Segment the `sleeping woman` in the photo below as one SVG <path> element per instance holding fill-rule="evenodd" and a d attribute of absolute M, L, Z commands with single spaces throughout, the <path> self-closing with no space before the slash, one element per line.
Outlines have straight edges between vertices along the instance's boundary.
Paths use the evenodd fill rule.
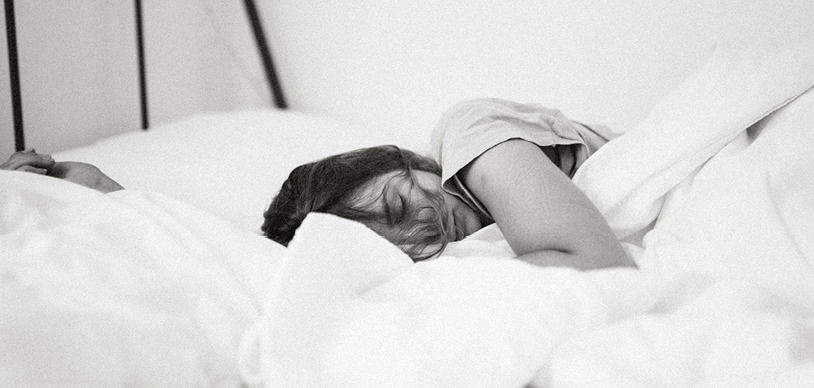
<path fill-rule="evenodd" d="M 534 105 L 521 105 L 502 100 L 490 99 L 460 103 L 446 112 L 433 133 L 431 158 L 392 146 L 371 147 L 332 156 L 294 168 L 264 215 L 263 233 L 269 238 L 287 246 L 306 215 L 312 212 L 328 213 L 363 223 L 399 247 L 415 261 L 436 257 L 449 242 L 461 240 L 488 224 L 496 223 L 519 259 L 540 266 L 566 266 L 584 270 L 620 266 L 634 266 L 596 207 L 570 180 L 581 164 L 611 137 L 600 127 L 588 127 L 569 120 L 557 111 Z M 0 169 L 27 171 L 61 178 L 105 193 L 120 190 L 121 186 L 92 165 L 78 162 L 56 162 L 49 156 L 28 150 L 15 153 Z"/>
<path fill-rule="evenodd" d="M 470 101 L 456 105 L 446 112 L 433 133 L 431 158 L 392 146 L 373 147 L 335 155 L 297 167 L 292 171 L 266 212 L 262 230 L 266 236 L 284 245 L 288 244 L 306 215 L 311 212 L 328 213 L 363 223 L 399 247 L 415 261 L 431 258 L 439 254 L 449 242 L 460 240 L 488 224 L 496 223 L 519 259 L 540 266 L 566 266 L 584 270 L 620 266 L 634 266 L 601 214 L 591 202 L 570 180 L 587 157 L 610 139 L 609 133 L 600 127 L 591 128 L 567 119 L 560 112 L 535 105 L 523 105 L 496 99 Z"/>

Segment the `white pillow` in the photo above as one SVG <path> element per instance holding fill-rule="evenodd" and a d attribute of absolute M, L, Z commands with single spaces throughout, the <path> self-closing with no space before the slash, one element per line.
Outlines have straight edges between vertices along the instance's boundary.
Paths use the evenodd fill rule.
<path fill-rule="evenodd" d="M 248 230 L 258 231 L 263 221 L 262 214 L 292 169 L 296 166 L 333 154 L 363 147 L 390 143 L 387 133 L 377 133 L 368 128 L 341 121 L 289 111 L 255 110 L 201 115 L 176 122 L 157 126 L 147 131 L 133 132 L 107 139 L 92 145 L 55 154 L 55 159 L 80 161 L 93 164 L 126 188 L 160 192 L 184 201 L 225 218 Z M 405 145 L 409 148 L 423 148 L 423 139 L 416 139 L 416 143 Z"/>

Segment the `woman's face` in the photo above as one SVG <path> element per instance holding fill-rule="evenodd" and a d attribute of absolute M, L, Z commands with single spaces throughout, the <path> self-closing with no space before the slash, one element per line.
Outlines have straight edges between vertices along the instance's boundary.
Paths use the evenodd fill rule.
<path fill-rule="evenodd" d="M 447 193 L 442 189 L 441 177 L 431 172 L 417 170 L 413 172 L 414 182 L 424 190 L 433 193 L 440 194 L 443 198 L 447 215 L 448 225 L 451 225 L 448 234 L 448 241 L 459 241 L 482 228 L 480 219 L 475 211 L 458 198 Z M 398 176 L 401 172 L 391 172 L 376 178 L 371 187 L 386 187 L 385 194 L 385 199 L 392 203 L 400 197 L 408 198 L 411 203 L 419 204 L 429 202 L 426 194 L 414 186 L 408 178 Z"/>

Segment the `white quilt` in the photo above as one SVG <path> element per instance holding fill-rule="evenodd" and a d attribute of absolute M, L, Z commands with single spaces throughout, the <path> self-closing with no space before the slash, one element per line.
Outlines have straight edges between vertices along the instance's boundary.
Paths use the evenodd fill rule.
<path fill-rule="evenodd" d="M 655 220 L 656 230 L 647 234 L 643 243 L 644 251 L 636 252 L 640 266 L 656 266 L 665 271 L 697 272 L 718 277 L 734 277 L 764 284 L 806 301 L 811 301 L 812 231 L 814 187 L 814 152 L 814 102 L 814 37 L 784 45 L 774 45 L 770 43 L 730 44 L 721 47 L 702 69 L 658 104 L 651 115 L 632 131 L 603 147 L 578 172 L 574 181 L 594 202 L 620 238 L 639 231 Z"/>
<path fill-rule="evenodd" d="M 158 194 L 128 191 L 106 195 L 60 180 L 28 173 L 0 171 L 0 352 L 0 387 L 200 387 L 239 386 L 235 357 L 242 334 L 261 315 L 262 297 L 278 272 L 274 267 L 285 248 L 186 204 Z"/>
<path fill-rule="evenodd" d="M 510 259 L 511 253 L 495 227 L 487 228 L 461 242 L 453 244 L 441 258 L 413 265 L 403 254 L 359 225 L 326 215 L 310 215 L 287 250 L 279 285 L 267 295 L 266 313 L 244 337 L 240 362 L 244 378 L 252 386 L 287 387 L 524 387 L 676 387 L 811 386 L 814 376 L 814 94 L 808 91 L 814 84 L 814 46 L 810 40 L 790 45 L 721 47 L 704 68 L 664 100 L 644 123 L 606 146 L 583 166 L 576 183 L 591 196 L 620 237 L 647 231 L 641 245 L 626 245 L 641 270 L 615 269 L 582 273 L 566 269 L 540 269 Z"/>

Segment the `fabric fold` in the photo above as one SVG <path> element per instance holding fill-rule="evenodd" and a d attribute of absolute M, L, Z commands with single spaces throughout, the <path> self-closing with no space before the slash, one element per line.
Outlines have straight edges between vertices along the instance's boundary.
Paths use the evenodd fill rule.
<path fill-rule="evenodd" d="M 814 85 L 814 37 L 809 36 L 790 42 L 736 42 L 718 45 L 708 62 L 691 77 L 661 100 L 646 118 L 633 129 L 607 144 L 585 162 L 574 178 L 574 182 L 585 192 L 603 214 L 618 237 L 623 238 L 639 231 L 655 220 L 659 213 L 666 193 L 685 179 L 737 136 L 764 117 L 793 100 Z"/>

